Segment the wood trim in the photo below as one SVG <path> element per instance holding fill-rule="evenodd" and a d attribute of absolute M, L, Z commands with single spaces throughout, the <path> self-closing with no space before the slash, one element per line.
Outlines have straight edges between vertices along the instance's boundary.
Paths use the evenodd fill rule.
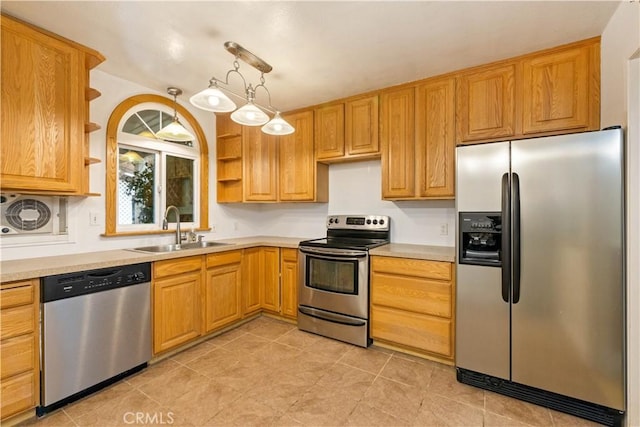
<path fill-rule="evenodd" d="M 94 68 L 107 59 L 99 52 L 95 50 L 71 40 L 49 31 L 31 24 L 4 12 L 0 14 L 3 17 L 19 23 L 26 26 L 47 36 L 72 46 L 76 49 L 83 52 L 86 58 L 86 66 L 90 69 Z"/>
<path fill-rule="evenodd" d="M 130 97 L 121 102 L 112 112 L 107 125 L 106 139 L 105 204 L 105 231 L 104 236 L 115 236 L 134 235 L 130 233 L 118 233 L 116 215 L 117 191 L 117 135 L 118 127 L 125 113 L 136 105 L 144 103 L 158 103 L 174 108 L 174 101 L 163 96 L 150 94 L 144 94 Z M 176 103 L 175 106 L 177 110 L 189 124 L 194 131 L 200 147 L 200 229 L 208 229 L 208 222 L 209 186 L 208 180 L 209 174 L 208 144 L 203 130 L 193 115 L 184 107 Z M 133 233 L 137 234 L 152 234 L 150 233 Z"/>

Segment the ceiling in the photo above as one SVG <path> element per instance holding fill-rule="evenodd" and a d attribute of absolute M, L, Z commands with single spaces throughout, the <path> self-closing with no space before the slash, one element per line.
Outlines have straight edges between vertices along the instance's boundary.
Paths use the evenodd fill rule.
<path fill-rule="evenodd" d="M 158 91 L 165 91 L 169 85 L 183 88 L 182 101 L 206 87 L 211 76 L 224 79 L 235 58 L 223 48 L 224 41 L 234 41 L 261 57 L 273 67 L 273 71 L 265 76 L 274 106 L 284 111 L 440 74 L 590 37 L 600 35 L 618 5 L 617 1 L 493 1 L 410 1 L 196 1 L 12 1 L 2 0 L 2 11 L 97 50 L 108 58 L 97 69 Z M 258 84 L 260 73 L 241 61 L 240 69 L 250 83 Z M 241 92 L 240 79 L 232 77 L 230 81 L 235 90 Z M 257 102 L 266 103 L 264 92 L 258 91 Z"/>

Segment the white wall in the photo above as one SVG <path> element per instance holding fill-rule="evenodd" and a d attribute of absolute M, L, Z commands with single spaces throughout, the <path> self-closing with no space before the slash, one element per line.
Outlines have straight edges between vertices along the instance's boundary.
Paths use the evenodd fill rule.
<path fill-rule="evenodd" d="M 640 4 L 635 2 L 622 1 L 608 23 L 602 35 L 601 70 L 602 74 L 601 113 L 601 126 L 605 127 L 619 124 L 626 128 L 627 156 L 627 414 L 626 425 L 631 426 L 640 426 L 640 241 L 640 59 Z"/>
<path fill-rule="evenodd" d="M 380 161 L 372 161 L 334 165 L 329 167 L 329 203 L 247 204 L 216 204 L 215 167 L 215 118 L 213 114 L 196 109 L 185 98 L 177 100 L 194 115 L 203 129 L 208 140 L 210 155 L 210 214 L 209 223 L 215 226 L 215 232 L 205 233 L 207 240 L 255 235 L 268 235 L 311 238 L 325 236 L 325 219 L 328 214 L 368 213 L 389 215 L 392 219 L 392 241 L 397 242 L 453 246 L 455 231 L 454 202 L 387 202 L 381 200 Z M 152 244 L 169 243 L 174 239 L 172 235 L 155 235 L 147 237 L 101 237 L 104 231 L 106 126 L 111 113 L 118 104 L 132 95 L 148 93 L 164 94 L 97 70 L 91 73 L 91 85 L 103 94 L 91 103 L 91 121 L 101 125 L 102 129 L 91 134 L 91 156 L 103 160 L 91 168 L 91 191 L 103 194 L 99 197 L 79 198 L 70 198 L 70 242 L 65 243 L 7 246 L 8 239 L 0 240 L 1 259 L 6 260 L 127 248 Z M 100 226 L 90 226 L 89 221 L 90 212 L 99 212 Z M 448 235 L 440 236 L 440 224 L 447 224 Z"/>

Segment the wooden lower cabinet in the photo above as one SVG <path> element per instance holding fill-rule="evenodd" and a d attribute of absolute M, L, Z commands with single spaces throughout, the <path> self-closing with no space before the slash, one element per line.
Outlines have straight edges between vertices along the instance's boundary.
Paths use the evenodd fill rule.
<path fill-rule="evenodd" d="M 374 256 L 371 259 L 371 335 L 373 339 L 412 350 L 442 362 L 452 364 L 454 359 L 454 324 L 455 292 L 453 263 L 447 262 Z"/>
<path fill-rule="evenodd" d="M 260 283 L 261 281 L 260 292 L 260 302 L 261 308 L 278 314 L 280 310 L 280 249 L 276 247 L 261 247 L 262 255 L 262 261 Z"/>
<path fill-rule="evenodd" d="M 244 318 L 265 311 L 295 320 L 297 311 L 297 249 L 264 246 L 154 262 L 152 294 L 153 306 L 153 355 L 175 349 L 201 336 L 227 327 Z M 25 318 L 31 319 L 32 311 L 11 313 L 11 321 L 2 316 L 3 337 L 5 325 L 12 324 L 14 329 L 25 329 Z M 6 366 L 15 362 L 5 360 L 3 340 L 3 379 Z M 9 295 L 3 302 L 11 300 Z"/>
<path fill-rule="evenodd" d="M 241 319 L 243 314 L 242 309 L 242 249 L 233 251 L 209 254 L 206 257 L 206 275 L 204 305 L 204 312 L 205 332 L 210 332 L 221 328 Z"/>
<path fill-rule="evenodd" d="M 261 306 L 260 297 L 261 277 L 262 275 L 260 270 L 262 251 L 261 247 L 243 249 L 242 260 L 242 312 L 243 316 L 249 315 L 260 310 Z"/>
<path fill-rule="evenodd" d="M 242 260 L 242 274 L 243 316 L 249 315 L 263 309 L 278 313 L 280 305 L 279 268 L 279 261 L 280 257 L 279 248 L 275 247 L 256 247 L 254 248 L 244 249 Z"/>
<path fill-rule="evenodd" d="M 0 338 L 0 363 L 1 369 L 0 392 L 2 397 L 0 405 L 0 413 L 3 420 L 36 407 L 39 403 L 39 315 L 39 279 L 2 283 L 0 291 L 0 322 L 1 327 Z"/>
<path fill-rule="evenodd" d="M 202 263 L 202 256 L 196 256 L 155 262 L 153 268 L 153 349 L 154 355 L 177 347 L 200 336 L 202 331 L 201 311 Z"/>
<path fill-rule="evenodd" d="M 298 285 L 298 253 L 297 249 L 285 248 L 281 248 L 281 264 L 280 268 L 281 274 L 281 314 L 286 317 L 296 319 L 297 317 L 298 301 L 297 297 Z"/>

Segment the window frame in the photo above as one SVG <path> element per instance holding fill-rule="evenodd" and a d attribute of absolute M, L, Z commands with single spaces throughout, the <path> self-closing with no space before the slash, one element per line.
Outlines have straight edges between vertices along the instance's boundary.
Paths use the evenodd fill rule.
<path fill-rule="evenodd" d="M 148 94 L 131 96 L 121 102 L 113 111 L 108 122 L 106 136 L 106 175 L 105 194 L 106 198 L 105 209 L 105 231 L 104 236 L 124 236 L 173 233 L 175 231 L 158 229 L 118 230 L 117 204 L 118 200 L 117 194 L 118 190 L 118 138 L 124 122 L 132 113 L 132 109 L 143 109 L 141 104 L 159 104 L 169 108 L 173 113 L 174 101 L 158 95 Z M 199 157 L 193 160 L 199 163 L 199 185 L 194 185 L 194 195 L 198 194 L 198 205 L 194 214 L 199 220 L 199 225 L 196 229 L 201 231 L 209 229 L 208 220 L 208 178 L 209 174 L 208 165 L 208 145 L 204 132 L 195 118 L 187 109 L 176 103 L 175 107 L 181 121 L 193 130 L 197 140 L 193 142 L 199 147 Z M 165 109 L 155 105 L 154 108 L 164 111 Z M 167 151 L 163 151 L 162 155 L 166 155 Z M 126 140 L 122 143 L 127 145 Z"/>

